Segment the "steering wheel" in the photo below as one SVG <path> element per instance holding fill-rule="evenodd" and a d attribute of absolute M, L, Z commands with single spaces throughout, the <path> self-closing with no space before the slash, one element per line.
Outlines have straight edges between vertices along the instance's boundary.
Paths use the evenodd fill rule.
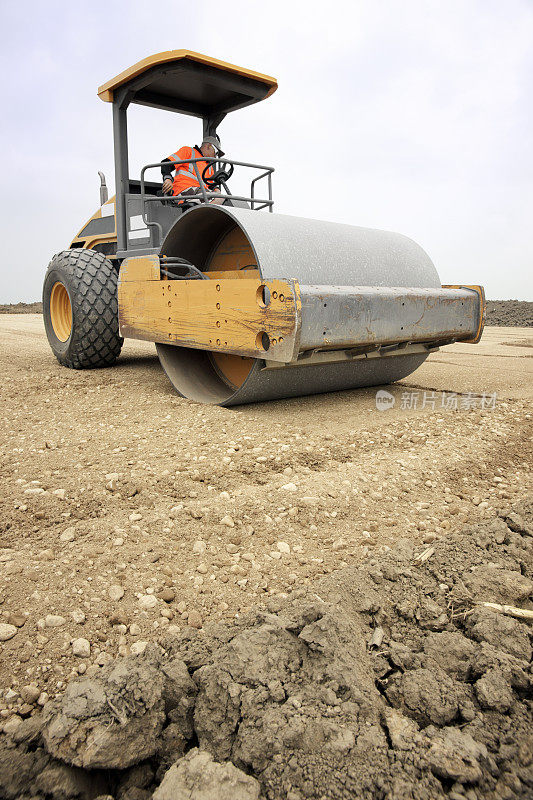
<path fill-rule="evenodd" d="M 201 178 L 204 183 L 208 188 L 213 189 L 219 187 L 224 182 L 228 181 L 232 176 L 234 169 L 234 165 L 220 160 L 213 159 L 207 164 L 202 173 Z M 212 168 L 214 169 L 213 175 L 209 176 L 207 174 L 208 170 Z M 220 165 L 215 169 L 215 164 Z"/>

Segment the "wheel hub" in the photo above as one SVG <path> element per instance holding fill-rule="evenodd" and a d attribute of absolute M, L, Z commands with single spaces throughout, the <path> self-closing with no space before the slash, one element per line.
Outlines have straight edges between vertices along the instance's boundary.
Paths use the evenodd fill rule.
<path fill-rule="evenodd" d="M 60 341 L 65 342 L 69 339 L 72 328 L 72 310 L 70 298 L 66 288 L 63 283 L 57 281 L 52 288 L 50 299 L 50 316 L 55 335 Z"/>

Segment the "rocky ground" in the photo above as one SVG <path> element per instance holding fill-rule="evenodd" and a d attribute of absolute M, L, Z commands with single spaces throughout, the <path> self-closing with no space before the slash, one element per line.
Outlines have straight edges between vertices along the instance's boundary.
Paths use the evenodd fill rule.
<path fill-rule="evenodd" d="M 94 796 L 70 783 L 75 768 L 97 768 L 91 759 L 78 766 L 41 731 L 41 708 L 56 709 L 77 695 L 75 677 L 89 682 L 90 697 L 75 706 L 128 735 L 114 748 L 127 751 L 130 729 L 129 677 L 150 658 L 159 677 L 153 685 L 155 714 L 131 724 L 156 743 L 153 754 L 139 753 L 132 744 L 132 762 L 109 766 L 111 777 L 90 772 L 90 785 L 120 798 L 149 798 L 173 759 L 187 752 L 176 780 L 195 781 L 194 774 L 214 774 L 237 799 L 236 784 L 258 791 L 227 763 L 258 780 L 264 797 L 527 797 L 527 782 L 517 770 L 528 765 L 513 747 L 523 734 L 511 727 L 508 734 L 482 734 L 496 712 L 480 703 L 488 664 L 468 620 L 476 619 L 475 600 L 530 606 L 513 592 L 531 577 L 527 510 L 513 522 L 508 510 L 531 491 L 531 356 L 523 332 L 492 328 L 479 346 L 457 345 L 434 355 L 405 383 L 389 389 L 397 401 L 393 410 L 378 413 L 374 388 L 227 410 L 195 405 L 175 396 L 153 355 L 153 347 L 129 342 L 115 369 L 75 373 L 61 368 L 49 353 L 40 316 L 3 317 L 2 330 L 2 414 L 0 415 L 0 723 L 6 732 L 5 744 L 15 732 L 22 746 L 0 758 L 2 764 L 19 764 L 25 782 L 5 796 L 19 797 L 28 786 L 36 798 Z M 339 669 L 356 670 L 361 694 L 370 698 L 371 714 L 356 692 L 340 690 L 325 717 L 350 731 L 342 736 L 361 745 L 365 729 L 378 773 L 385 762 L 402 764 L 407 773 L 384 772 L 388 777 L 381 789 L 372 777 L 364 783 L 359 766 L 348 769 L 352 744 L 332 759 L 328 780 L 333 788 L 313 796 L 310 784 L 323 785 L 317 776 L 327 769 L 318 759 L 290 783 L 286 761 L 292 744 L 270 754 L 268 770 L 232 738 L 240 723 L 247 688 L 271 691 L 279 700 L 264 699 L 264 712 L 280 732 L 286 724 L 284 714 L 304 707 L 292 741 L 298 743 L 315 711 L 307 713 L 309 698 L 321 685 L 315 664 L 304 660 L 321 649 L 305 644 L 294 604 L 325 602 L 331 631 L 348 626 L 351 640 L 364 643 L 352 651 L 340 632 L 337 640 Z M 226 755 L 157 696 L 164 665 L 174 658 L 187 663 L 186 693 L 197 717 L 200 677 L 231 655 L 219 649 L 247 630 L 241 658 L 246 659 L 248 635 L 259 638 L 274 653 L 272 642 L 261 628 L 264 613 L 280 616 L 288 663 L 298 666 L 264 682 L 226 668 L 238 691 L 238 725 L 227 733 Z M 472 669 L 459 677 L 461 712 L 426 718 L 415 707 L 426 706 L 431 689 L 423 688 L 412 709 L 399 673 L 429 670 L 424 642 L 429 634 L 459 633 L 473 643 Z M 400 711 L 429 753 L 433 728 L 453 737 L 467 728 L 481 777 L 461 783 L 463 777 L 435 777 L 428 760 L 419 762 L 420 774 L 431 771 L 425 783 L 404 765 L 419 756 L 391 745 L 392 734 L 383 721 L 386 706 Z M 498 681 L 510 711 L 497 712 L 502 720 L 528 711 L 520 676 L 517 683 Z M 504 796 L 499 773 L 486 772 L 484 751 L 510 753 L 501 774 L 518 776 Z M 250 695 L 250 716 L 241 734 L 267 726 L 256 706 L 263 695 Z M 469 547 L 486 525 L 500 525 L 500 543 Z M 415 655 L 401 664 L 389 663 L 390 642 L 404 643 Z M 480 593 L 465 577 L 472 567 L 488 580 L 492 590 Z M 328 739 L 320 724 L 309 733 L 314 755 Z M 376 607 L 358 608 L 354 603 L 375 587 Z M 376 628 L 384 638 L 369 649 L 364 646 Z M 113 673 L 125 705 L 106 684 Z M 135 768 L 128 796 L 122 770 Z M 302 683 L 301 706 L 288 700 Z M 443 405 L 441 388 L 456 402 Z M 425 628 L 425 614 L 441 621 Z M 452 691 L 438 670 L 436 683 Z M 208 632 L 209 623 L 221 623 L 219 633 Z M 424 562 L 415 557 L 436 547 Z M 283 621 L 297 615 L 294 629 Z M 452 650 L 453 640 L 436 639 Z M 516 647 L 509 655 L 523 661 Z"/>
<path fill-rule="evenodd" d="M 528 327 L 533 326 L 533 302 L 513 300 L 487 300 L 486 324 L 490 326 L 505 326 Z M 6 304 L 0 305 L 0 314 L 19 313 L 42 313 L 42 302 L 28 303 L 20 303 L 14 304 Z"/>
<path fill-rule="evenodd" d="M 10 717 L 0 741 L 0 796 L 7 798 L 92 798 L 103 795 L 120 800 L 257 800 L 347 798 L 402 800 L 498 800 L 533 796 L 531 629 L 533 581 L 533 504 L 531 500 L 489 520 L 437 539 L 428 547 L 403 538 L 354 567 L 346 567 L 319 581 L 312 589 L 295 588 L 286 596 L 275 596 L 228 624 L 207 624 L 203 630 L 169 628 L 152 643 L 137 641 L 134 653 L 100 668 L 94 664 L 38 715 L 18 714 Z M 505 615 L 486 603 L 513 604 Z M 38 692 L 31 684 L 21 689 L 23 696 Z M 529 623 L 516 615 L 529 612 Z"/>

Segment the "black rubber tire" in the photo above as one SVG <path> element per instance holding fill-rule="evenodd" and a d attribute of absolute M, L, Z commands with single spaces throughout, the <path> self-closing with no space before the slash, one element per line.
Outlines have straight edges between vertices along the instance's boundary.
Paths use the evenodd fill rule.
<path fill-rule="evenodd" d="M 102 254 L 90 249 L 77 248 L 63 251 L 54 256 L 48 267 L 43 286 L 43 314 L 46 333 L 50 346 L 61 365 L 76 369 L 97 368 L 113 365 L 120 353 L 123 341 L 119 334 L 117 287 L 117 273 L 111 261 Z M 59 281 L 63 284 L 69 295 L 72 311 L 72 326 L 69 338 L 62 342 L 55 334 L 50 315 L 50 298 L 53 286 Z"/>

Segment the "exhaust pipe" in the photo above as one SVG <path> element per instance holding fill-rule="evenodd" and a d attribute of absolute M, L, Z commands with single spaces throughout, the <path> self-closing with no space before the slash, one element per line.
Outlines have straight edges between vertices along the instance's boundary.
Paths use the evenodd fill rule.
<path fill-rule="evenodd" d="M 98 170 L 98 174 L 100 178 L 100 206 L 104 205 L 108 200 L 108 189 L 106 183 L 106 179 L 104 173 Z"/>

